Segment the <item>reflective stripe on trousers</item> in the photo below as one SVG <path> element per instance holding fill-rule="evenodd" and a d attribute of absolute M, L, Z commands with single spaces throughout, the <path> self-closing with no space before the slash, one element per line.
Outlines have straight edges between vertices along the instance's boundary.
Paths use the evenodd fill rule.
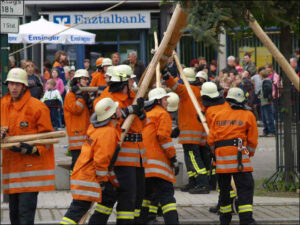
<path fill-rule="evenodd" d="M 164 205 L 163 207 L 162 205 L 162 210 L 163 214 L 165 214 L 170 211 L 174 210 L 175 212 L 177 210 L 176 205 L 176 203 L 171 203 Z"/>
<path fill-rule="evenodd" d="M 98 203 L 97 204 L 95 208 L 95 212 L 96 211 L 103 214 L 110 215 L 111 215 L 113 208 L 110 208 L 106 206 L 102 205 Z"/>
<path fill-rule="evenodd" d="M 204 168 L 200 169 L 195 159 L 195 157 L 193 151 L 189 151 L 189 155 L 194 168 L 198 174 L 207 174 L 206 168 Z"/>
<path fill-rule="evenodd" d="M 133 221 L 134 217 L 134 212 L 126 211 L 117 211 L 117 219 L 127 219 L 131 220 L 132 219 Z"/>
<path fill-rule="evenodd" d="M 247 205 L 239 205 L 238 208 L 238 213 L 252 212 L 253 210 L 253 206 L 249 204 Z"/>
<path fill-rule="evenodd" d="M 158 208 L 157 206 L 151 205 L 149 207 L 149 212 L 152 213 L 157 214 Z"/>
<path fill-rule="evenodd" d="M 77 224 L 75 221 L 66 217 L 63 217 L 61 222 L 59 223 L 62 224 Z"/>
<path fill-rule="evenodd" d="M 232 212 L 232 208 L 231 203 L 230 205 L 224 206 L 220 206 L 220 213 L 228 213 Z"/>

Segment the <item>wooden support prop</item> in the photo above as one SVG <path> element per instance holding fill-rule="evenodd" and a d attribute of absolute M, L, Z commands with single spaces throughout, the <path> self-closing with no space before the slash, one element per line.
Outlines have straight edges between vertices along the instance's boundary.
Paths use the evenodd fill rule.
<path fill-rule="evenodd" d="M 167 30 L 164 34 L 164 36 L 168 33 L 166 32 L 171 32 L 171 37 L 163 53 L 163 57 L 161 57 L 159 61 L 161 70 L 164 68 L 167 63 L 168 57 L 171 57 L 176 46 L 182 35 L 182 29 L 186 28 L 187 22 L 187 13 L 186 13 L 181 9 L 177 12 L 176 12 L 176 8 L 174 11 Z M 176 22 L 174 29 L 170 30 L 169 29 L 172 20 L 174 16 L 175 12 L 179 15 L 175 15 L 178 19 Z M 138 84 L 139 88 L 147 72 L 149 65 L 148 65 L 141 78 Z M 153 77 L 151 81 L 150 86 L 151 86 L 156 83 L 155 82 L 155 77 Z"/>
<path fill-rule="evenodd" d="M 49 139 L 41 139 L 26 141 L 22 141 L 22 142 L 32 145 L 41 145 L 54 144 L 59 143 L 59 139 L 51 138 Z M 7 149 L 13 146 L 21 147 L 20 146 L 20 142 L 13 143 L 9 142 L 11 143 L 1 143 L 1 149 Z"/>
<path fill-rule="evenodd" d="M 97 92 L 99 90 L 98 87 L 80 87 L 80 90 L 88 92 Z"/>
<path fill-rule="evenodd" d="M 156 86 L 158 89 L 161 85 L 160 84 L 160 76 L 161 78 L 160 71 L 160 62 L 158 62 L 156 68 Z M 154 34 L 155 50 L 159 49 L 158 48 L 158 40 L 157 33 L 155 30 Z"/>
<path fill-rule="evenodd" d="M 156 65 L 163 55 L 167 47 L 173 46 L 175 47 L 181 35 L 175 40 L 177 40 L 176 44 L 170 42 L 171 38 L 173 37 L 174 33 L 178 34 L 178 32 L 174 32 L 174 29 L 178 28 L 178 23 L 182 22 L 181 16 L 183 12 L 182 8 L 178 5 L 177 5 L 170 21 L 166 32 L 160 44 L 151 61 L 145 71 L 140 81 L 139 85 L 139 89 L 134 100 L 134 104 L 136 104 L 138 98 L 144 96 L 153 78 L 156 69 Z M 126 119 L 123 123 L 122 128 L 121 139 L 120 137 L 119 145 L 121 146 L 128 131 L 132 123 L 135 118 L 135 115 L 131 114 Z M 78 224 L 84 224 L 87 219 L 92 207 L 91 207 L 89 211 L 82 217 Z M 173 47 L 172 51 L 175 49 Z M 186 25 L 186 20 L 185 23 Z"/>
<path fill-rule="evenodd" d="M 185 76 L 183 72 L 183 70 L 178 58 L 178 57 L 175 51 L 174 51 L 173 55 L 179 72 L 181 77 L 188 92 L 189 96 L 190 97 L 200 119 L 207 134 L 207 135 L 209 134 L 209 130 L 206 119 L 202 112 L 200 105 L 199 105 L 197 100 L 190 86 L 189 82 Z"/>
<path fill-rule="evenodd" d="M 289 79 L 294 85 L 294 86 L 298 91 L 299 92 L 300 91 L 300 87 L 299 78 L 296 73 L 295 71 L 290 65 L 272 41 L 257 22 L 253 15 L 252 15 L 250 11 L 248 11 L 247 20 L 249 21 L 249 25 L 252 29 L 253 31 L 260 40 L 267 48 L 278 63 L 285 73 Z"/>
<path fill-rule="evenodd" d="M 35 140 L 45 139 L 54 138 L 59 138 L 67 136 L 65 131 L 55 131 L 53 132 L 49 132 L 34 134 L 23 135 L 17 136 L 8 136 L 1 140 L 1 144 L 6 143 L 12 143 L 25 142 Z"/>

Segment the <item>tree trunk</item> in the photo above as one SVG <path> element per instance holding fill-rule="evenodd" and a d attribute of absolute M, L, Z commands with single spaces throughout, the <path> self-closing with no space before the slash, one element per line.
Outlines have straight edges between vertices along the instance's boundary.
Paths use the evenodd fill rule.
<path fill-rule="evenodd" d="M 283 110 L 284 126 L 284 155 L 285 175 L 285 179 L 284 177 L 285 182 L 292 182 L 293 180 L 291 175 L 294 170 L 294 156 L 292 142 L 292 118 L 291 95 L 291 83 L 287 76 L 285 75 L 283 70 L 281 68 L 281 75 L 283 82 L 283 92 L 281 96 Z M 285 58 L 288 60 L 292 51 L 291 35 L 289 26 L 285 26 L 281 28 L 280 41 L 280 49 Z"/>

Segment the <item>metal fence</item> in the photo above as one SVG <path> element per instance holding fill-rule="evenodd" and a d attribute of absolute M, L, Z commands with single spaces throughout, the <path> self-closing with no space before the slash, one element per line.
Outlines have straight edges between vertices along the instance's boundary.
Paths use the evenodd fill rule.
<path fill-rule="evenodd" d="M 276 170 L 274 174 L 266 181 L 264 185 L 272 182 L 276 183 L 276 182 L 281 180 L 287 168 L 286 158 L 287 156 L 287 149 L 290 155 L 288 156 L 291 157 L 293 166 L 292 175 L 295 175 L 299 182 L 300 179 L 300 94 L 291 84 L 290 88 L 286 89 L 290 91 L 290 102 L 283 102 L 285 101 L 283 88 L 278 89 L 277 92 L 283 93 L 280 97 L 274 100 L 275 119 L 276 133 Z M 285 129 L 286 123 L 291 123 L 287 124 L 291 129 Z M 285 138 L 288 138 L 289 143 L 287 144 Z M 286 117 L 290 117 L 290 119 L 284 118 Z"/>

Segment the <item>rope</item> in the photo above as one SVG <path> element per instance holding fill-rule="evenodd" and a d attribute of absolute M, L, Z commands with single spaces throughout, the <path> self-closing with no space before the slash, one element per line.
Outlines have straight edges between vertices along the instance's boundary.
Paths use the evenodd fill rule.
<path fill-rule="evenodd" d="M 52 38 L 52 37 L 57 35 L 72 28 L 81 24 L 100 15 L 113 9 L 126 2 L 128 0 L 124 0 L 104 10 L 93 16 L 90 17 L 89 16 L 87 20 L 83 20 L 83 21 L 77 24 L 71 25 L 73 26 L 68 27 L 65 29 L 50 36 L 45 38 L 46 40 Z M 39 44 L 45 40 L 42 40 L 35 43 L 29 45 L 12 53 L 9 54 L 9 56 L 13 55 L 26 49 L 34 46 L 38 44 Z"/>

